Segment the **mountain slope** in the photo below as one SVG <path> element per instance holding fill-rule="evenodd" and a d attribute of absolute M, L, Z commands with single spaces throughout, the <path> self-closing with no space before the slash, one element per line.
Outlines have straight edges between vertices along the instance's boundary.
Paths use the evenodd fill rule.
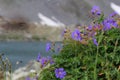
<path fill-rule="evenodd" d="M 113 11 L 110 7 L 110 3 L 113 2 L 117 4 L 118 5 L 120 5 L 120 1 L 118 0 L 0 0 L 0 15 L 4 16 L 8 18 L 16 18 L 16 16 L 21 16 L 26 18 L 30 20 L 31 21 L 35 21 L 39 22 L 40 20 L 38 16 L 38 13 L 44 14 L 44 16 L 45 16 L 54 21 L 55 21 L 56 18 L 59 22 L 60 22 L 67 25 L 76 24 L 78 23 L 85 24 L 89 21 L 88 19 L 88 15 L 89 11 L 93 5 L 97 5 L 100 6 L 103 11 L 107 14 L 111 13 Z"/>

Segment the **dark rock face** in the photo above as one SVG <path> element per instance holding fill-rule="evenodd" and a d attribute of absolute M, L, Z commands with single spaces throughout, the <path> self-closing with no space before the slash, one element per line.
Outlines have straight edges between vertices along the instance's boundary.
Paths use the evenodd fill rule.
<path fill-rule="evenodd" d="M 61 22 L 67 25 L 81 23 L 81 24 L 85 24 L 89 21 L 88 19 L 89 11 L 91 8 L 91 6 L 96 5 L 100 6 L 103 11 L 104 11 L 106 15 L 107 14 L 111 13 L 113 11 L 110 7 L 110 2 L 113 2 L 118 5 L 120 4 L 120 1 L 118 0 L 0 0 L 0 15 L 4 16 L 8 18 L 13 18 L 15 16 L 22 16 L 30 20 L 31 21 L 37 21 L 39 22 L 40 20 L 37 15 L 39 14 L 37 13 L 41 13 L 43 14 L 49 18 L 53 20 L 55 20 L 52 18 L 55 18 L 59 20 Z"/>

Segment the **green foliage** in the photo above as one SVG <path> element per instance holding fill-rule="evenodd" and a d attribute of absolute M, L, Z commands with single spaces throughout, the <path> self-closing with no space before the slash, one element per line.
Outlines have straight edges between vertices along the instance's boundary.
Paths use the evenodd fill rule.
<path fill-rule="evenodd" d="M 63 80 L 119 80 L 120 78 L 120 72 L 118 68 L 119 68 L 120 64 L 120 29 L 118 28 L 114 28 L 108 31 L 103 32 L 99 32 L 96 37 L 98 41 L 99 46 L 95 46 L 92 41 L 89 41 L 89 44 L 87 45 L 82 44 L 78 41 L 70 40 L 66 40 L 63 47 L 62 51 L 58 54 L 60 55 L 54 55 L 53 58 L 55 62 L 55 64 L 46 69 L 43 70 L 40 74 L 40 80 L 60 80 L 55 77 L 55 73 L 54 72 L 55 68 L 60 68 L 60 67 L 64 68 L 67 73 L 67 74 Z"/>

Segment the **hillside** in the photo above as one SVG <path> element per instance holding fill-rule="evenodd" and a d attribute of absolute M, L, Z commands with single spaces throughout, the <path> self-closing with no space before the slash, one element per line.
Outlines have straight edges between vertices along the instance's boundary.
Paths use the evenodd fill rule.
<path fill-rule="evenodd" d="M 114 11 L 110 8 L 110 3 L 113 2 L 116 4 L 120 5 L 120 1 L 118 0 L 0 0 L 0 15 L 6 17 L 8 19 L 12 19 L 16 17 L 17 16 L 21 16 L 31 21 L 38 22 L 40 22 L 40 19 L 38 17 L 38 13 L 40 13 L 52 20 L 54 21 L 58 20 L 57 21 L 63 22 L 61 23 L 68 25 L 79 23 L 84 24 L 88 22 L 89 21 L 88 18 L 89 14 L 88 16 L 89 11 L 93 5 L 97 5 L 100 6 L 101 10 L 102 10 L 106 13 L 104 14 L 108 14 Z"/>

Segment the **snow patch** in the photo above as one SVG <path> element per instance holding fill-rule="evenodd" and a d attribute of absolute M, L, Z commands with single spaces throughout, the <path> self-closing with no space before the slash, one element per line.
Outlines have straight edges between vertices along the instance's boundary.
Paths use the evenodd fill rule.
<path fill-rule="evenodd" d="M 114 3 L 112 1 L 110 5 L 113 10 L 119 15 L 120 15 L 120 6 L 119 6 Z"/>
<path fill-rule="evenodd" d="M 47 25 L 53 27 L 58 27 L 65 26 L 65 24 L 64 24 L 57 19 L 53 16 L 53 18 L 52 16 L 53 20 L 45 16 L 41 13 L 38 13 L 38 16 L 40 20 L 40 23 L 43 25 Z"/>

